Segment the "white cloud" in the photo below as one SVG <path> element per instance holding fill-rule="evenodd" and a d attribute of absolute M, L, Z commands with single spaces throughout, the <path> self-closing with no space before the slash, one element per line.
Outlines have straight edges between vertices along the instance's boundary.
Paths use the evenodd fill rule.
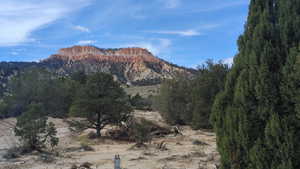
<path fill-rule="evenodd" d="M 163 0 L 165 4 L 166 9 L 167 8 L 171 8 L 170 9 L 176 8 L 181 4 L 181 0 Z"/>
<path fill-rule="evenodd" d="M 0 46 L 10 46 L 17 45 L 24 42 L 28 42 L 32 41 L 31 34 L 34 31 L 46 25 L 66 16 L 69 13 L 90 4 L 91 0 L 53 0 L 49 1 L 31 0 L 22 1 L 18 0 L 11 0 L 7 1 L 1 1 L 0 6 L 0 23 L 1 27 L 0 32 Z"/>
<path fill-rule="evenodd" d="M 87 45 L 96 43 L 96 41 L 94 40 L 81 40 L 80 42 L 79 40 L 77 44 L 80 45 Z"/>
<path fill-rule="evenodd" d="M 177 35 L 184 36 L 198 36 L 202 34 L 200 32 L 196 30 L 191 29 L 189 30 L 176 30 L 178 31 L 171 30 L 155 31 L 145 31 L 147 32 L 161 34 Z"/>
<path fill-rule="evenodd" d="M 234 58 L 235 57 L 229 57 L 231 58 L 227 58 L 222 60 L 223 62 L 224 63 L 230 65 L 228 66 L 232 66 Z"/>
<path fill-rule="evenodd" d="M 73 27 L 74 29 L 82 32 L 87 32 L 87 33 L 91 31 L 86 27 L 80 26 L 81 25 L 77 25 Z"/>
<path fill-rule="evenodd" d="M 185 36 L 200 36 L 204 34 L 203 32 L 206 31 L 211 30 L 221 25 L 219 24 L 202 24 L 197 26 L 192 29 L 180 30 L 160 30 L 144 31 L 144 32 L 160 34 L 174 35 Z"/>
<path fill-rule="evenodd" d="M 128 44 L 122 45 L 119 47 L 139 47 L 144 48 L 148 50 L 153 54 L 155 55 L 159 55 L 167 52 L 171 46 L 172 42 L 168 39 L 165 39 L 162 38 L 158 39 L 152 39 L 148 41 L 144 41 Z"/>

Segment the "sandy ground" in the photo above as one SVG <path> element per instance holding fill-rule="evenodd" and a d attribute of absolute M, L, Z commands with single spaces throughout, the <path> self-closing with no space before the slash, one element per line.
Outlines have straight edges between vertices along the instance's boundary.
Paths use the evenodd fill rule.
<path fill-rule="evenodd" d="M 198 131 L 192 130 L 187 126 L 180 127 L 183 135 L 173 136 L 175 135 L 169 135 L 162 138 L 157 138 L 148 144 L 148 148 L 131 148 L 136 144 L 125 142 L 116 141 L 109 139 L 102 139 L 89 144 L 96 150 L 88 152 L 78 149 L 82 140 L 76 136 L 72 135 L 68 128 L 68 125 L 60 119 L 50 119 L 57 127 L 60 140 L 59 146 L 56 148 L 59 152 L 59 156 L 55 157 L 54 161 L 49 163 L 44 162 L 38 154 L 32 154 L 12 160 L 6 160 L 1 157 L 7 149 L 14 146 L 18 143 L 17 138 L 14 137 L 12 127 L 15 123 L 15 119 L 6 119 L 0 121 L 0 169 L 70 169 L 73 164 L 79 165 L 88 162 L 93 164 L 92 169 L 113 169 L 113 159 L 116 154 L 120 154 L 122 168 L 131 169 L 214 169 L 219 160 L 219 156 L 216 150 L 216 139 L 214 133 L 197 130 Z M 149 112 L 135 111 L 135 117 L 142 117 L 160 124 L 161 125 L 166 125 L 160 116 L 157 112 Z M 156 145 L 162 142 L 165 142 L 167 150 L 159 150 Z M 192 143 L 196 140 L 206 143 L 203 145 L 196 145 Z"/>

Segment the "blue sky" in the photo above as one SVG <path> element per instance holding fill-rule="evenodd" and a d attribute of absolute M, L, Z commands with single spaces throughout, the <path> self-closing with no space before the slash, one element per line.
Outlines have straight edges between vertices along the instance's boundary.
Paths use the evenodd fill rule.
<path fill-rule="evenodd" d="M 56 53 L 58 49 L 75 45 L 93 45 L 102 48 L 137 47 L 141 47 L 149 49 L 152 53 L 161 58 L 182 66 L 193 67 L 203 63 L 208 59 L 223 60 L 227 63 L 231 62 L 232 57 L 237 53 L 237 48 L 236 41 L 239 35 L 243 32 L 243 28 L 246 20 L 248 10 L 249 0 L 42 0 L 0 0 L 0 61 L 38 61 Z"/>

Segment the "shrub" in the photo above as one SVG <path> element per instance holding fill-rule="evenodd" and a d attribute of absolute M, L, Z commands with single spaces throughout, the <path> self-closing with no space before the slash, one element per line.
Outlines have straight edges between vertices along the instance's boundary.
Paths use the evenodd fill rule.
<path fill-rule="evenodd" d="M 14 159 L 19 157 L 22 153 L 23 152 L 21 152 L 19 147 L 13 147 L 7 150 L 7 151 L 3 156 L 3 158 L 8 159 Z"/>
<path fill-rule="evenodd" d="M 89 145 L 85 143 L 81 143 L 80 147 L 81 147 L 82 150 L 87 151 L 94 151 L 94 148 Z"/>
<path fill-rule="evenodd" d="M 47 117 L 43 115 L 43 110 L 40 104 L 31 104 L 28 109 L 27 111 L 17 118 L 17 123 L 15 129 L 15 135 L 19 137 L 21 142 L 24 145 L 22 146 L 27 148 L 30 150 L 40 150 L 43 148 L 45 148 L 47 143 L 51 146 L 51 148 L 55 147 L 58 143 L 59 139 L 56 136 L 57 132 L 54 124 L 50 122 L 51 123 L 47 123 Z"/>
<path fill-rule="evenodd" d="M 151 100 L 149 98 L 145 98 L 141 97 L 139 93 L 135 95 L 130 97 L 130 102 L 133 107 L 134 108 L 140 110 L 151 110 L 152 108 L 151 109 L 152 105 Z"/>
<path fill-rule="evenodd" d="M 87 137 L 90 139 L 96 139 L 97 138 L 97 134 L 94 132 L 92 131 L 88 133 Z"/>
<path fill-rule="evenodd" d="M 152 141 L 150 140 L 152 139 L 151 132 L 151 127 L 150 122 L 144 119 L 142 119 L 139 121 L 135 120 L 131 121 L 131 122 L 129 126 L 130 129 L 129 134 L 138 145 L 142 145 L 146 142 Z"/>

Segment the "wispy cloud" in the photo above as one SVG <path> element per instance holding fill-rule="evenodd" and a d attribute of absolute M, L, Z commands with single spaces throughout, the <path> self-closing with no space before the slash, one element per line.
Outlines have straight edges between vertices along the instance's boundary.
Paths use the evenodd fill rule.
<path fill-rule="evenodd" d="M 155 30 L 145 31 L 143 32 L 149 33 L 162 34 L 171 35 L 188 36 L 200 36 L 204 34 L 203 32 L 206 31 L 211 30 L 219 26 L 219 24 L 201 24 L 203 25 L 199 25 L 193 29 L 177 30 Z"/>
<path fill-rule="evenodd" d="M 89 28 L 83 26 L 77 25 L 73 27 L 74 29 L 82 32 L 88 32 L 86 33 L 90 32 Z"/>
<path fill-rule="evenodd" d="M 77 44 L 80 45 L 87 45 L 96 43 L 96 41 L 94 40 L 80 40 L 80 42 L 79 40 Z"/>
<path fill-rule="evenodd" d="M 29 42 L 31 38 L 31 33 L 39 28 L 65 16 L 69 13 L 73 11 L 83 7 L 89 5 L 92 0 L 63 0 L 65 1 L 57 0 L 46 1 L 30 0 L 25 1 L 15 0 L 9 0 L 11 1 L 0 2 L 0 23 L 1 27 L 0 32 L 0 46 L 10 46 L 17 45 L 24 42 Z"/>
<path fill-rule="evenodd" d="M 148 40 L 133 43 L 121 45 L 120 47 L 139 47 L 144 48 L 148 50 L 155 55 L 160 55 L 167 52 L 171 46 L 172 44 L 171 40 L 162 38 L 158 38 L 160 39 L 151 39 L 147 41 Z"/>
<path fill-rule="evenodd" d="M 176 35 L 185 36 L 198 36 L 202 34 L 200 32 L 196 30 L 191 29 L 189 30 L 170 30 L 154 31 L 144 31 L 146 32 L 160 34 Z"/>
<path fill-rule="evenodd" d="M 165 7 L 171 9 L 176 8 L 181 4 L 181 0 L 163 0 L 164 4 L 165 2 Z"/>

